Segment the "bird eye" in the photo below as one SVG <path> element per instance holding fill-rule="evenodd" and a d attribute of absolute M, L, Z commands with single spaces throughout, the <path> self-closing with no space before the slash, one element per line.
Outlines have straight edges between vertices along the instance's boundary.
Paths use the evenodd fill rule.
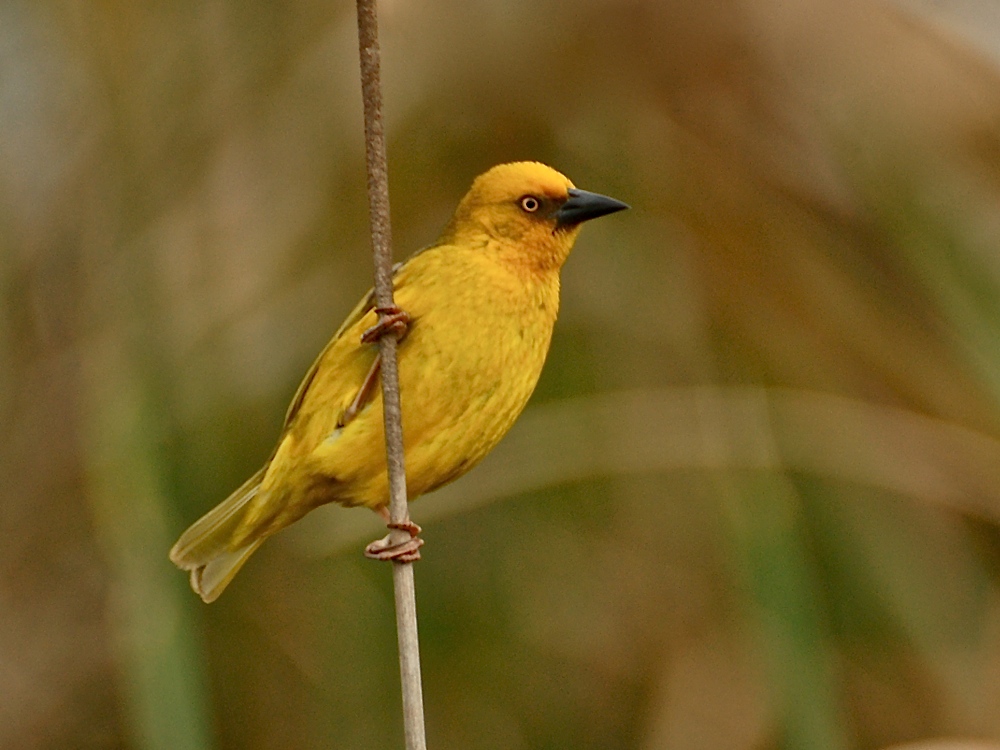
<path fill-rule="evenodd" d="M 536 212 L 540 207 L 541 203 L 539 199 L 531 195 L 526 195 L 519 199 L 519 205 L 525 212 L 532 213 Z"/>

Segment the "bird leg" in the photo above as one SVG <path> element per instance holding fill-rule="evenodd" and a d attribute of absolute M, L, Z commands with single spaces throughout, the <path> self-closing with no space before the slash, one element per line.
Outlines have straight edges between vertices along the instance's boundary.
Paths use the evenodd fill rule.
<path fill-rule="evenodd" d="M 374 343 L 383 335 L 391 330 L 397 334 L 397 342 L 403 341 L 408 330 L 410 319 L 409 314 L 397 307 L 393 306 L 388 308 L 374 308 L 380 317 L 377 324 L 365 330 L 360 338 L 362 343 Z M 355 397 L 338 419 L 337 426 L 343 427 L 350 423 L 361 409 L 367 402 L 377 381 L 381 365 L 381 354 L 377 354 Z"/>
<path fill-rule="evenodd" d="M 414 562 L 420 559 L 419 549 L 425 542 L 418 536 L 421 530 L 419 526 L 408 519 L 398 523 L 392 521 L 387 507 L 381 506 L 375 510 L 386 522 L 387 527 L 392 531 L 383 538 L 369 544 L 365 550 L 366 557 L 385 561 Z M 366 344 L 376 342 L 383 336 L 391 332 L 397 336 L 397 342 L 401 342 L 406 335 L 411 321 L 409 314 L 394 305 L 387 307 L 374 307 L 379 322 L 362 333 L 361 342 Z M 351 418 L 357 412 L 357 408 L 352 409 L 356 401 L 360 405 L 377 376 L 382 361 L 379 356 L 373 365 L 355 400 L 345 413 L 345 418 Z M 405 531 L 410 535 L 409 539 L 399 540 L 394 531 Z"/>
<path fill-rule="evenodd" d="M 393 539 L 394 534 L 390 532 L 387 536 L 368 545 L 365 550 L 365 556 L 371 559 L 386 561 L 409 562 L 414 562 L 420 559 L 419 549 L 425 542 L 418 536 L 421 531 L 421 527 L 408 519 L 399 523 L 392 522 L 387 506 L 381 506 L 375 510 L 386 522 L 387 527 L 394 530 L 401 530 L 409 533 L 411 538 L 398 542 Z"/>
<path fill-rule="evenodd" d="M 366 403 L 371 395 L 377 380 L 381 365 L 381 354 L 376 354 L 375 358 L 356 395 L 350 404 L 339 417 L 337 423 L 338 428 L 344 427 L 351 422 Z"/>
<path fill-rule="evenodd" d="M 394 305 L 387 307 L 377 307 L 373 309 L 378 316 L 378 323 L 364 331 L 361 336 L 361 343 L 374 343 L 387 333 L 391 331 L 397 335 L 397 341 L 401 342 L 406 335 L 411 319 L 408 313 Z"/>

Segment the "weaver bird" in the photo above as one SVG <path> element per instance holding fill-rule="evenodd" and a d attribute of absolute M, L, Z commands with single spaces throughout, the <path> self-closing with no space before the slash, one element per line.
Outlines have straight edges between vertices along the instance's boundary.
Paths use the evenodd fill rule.
<path fill-rule="evenodd" d="M 627 208 L 622 201 L 577 189 L 564 175 L 540 163 L 522 162 L 496 166 L 476 179 L 438 240 L 397 266 L 393 276 L 396 309 L 376 312 L 371 292 L 357 305 L 306 374 L 288 410 L 277 446 L 265 465 L 228 498 L 185 531 L 169 553 L 171 561 L 190 572 L 191 586 L 207 603 L 216 599 L 251 554 L 269 537 L 317 507 L 330 502 L 371 508 L 388 520 L 389 499 L 377 339 L 388 327 L 406 330 L 397 347 L 407 487 L 411 499 L 456 479 L 478 463 L 506 434 L 532 394 L 546 358 L 559 305 L 559 273 L 585 221 Z M 382 559 L 416 560 L 419 528 L 410 523 L 411 542 L 393 546 L 386 540 L 370 545 L 365 554 Z"/>

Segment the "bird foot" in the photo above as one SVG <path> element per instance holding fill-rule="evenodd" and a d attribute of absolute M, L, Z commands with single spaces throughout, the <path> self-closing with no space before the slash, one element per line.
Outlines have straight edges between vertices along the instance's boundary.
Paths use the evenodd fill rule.
<path fill-rule="evenodd" d="M 361 342 L 367 344 L 377 342 L 381 337 L 390 332 L 394 332 L 400 342 L 405 338 L 412 318 L 407 312 L 396 306 L 391 306 L 383 308 L 376 307 L 375 311 L 378 316 L 378 322 L 373 326 L 365 330 L 361 336 Z"/>
<path fill-rule="evenodd" d="M 406 531 L 410 534 L 410 538 L 400 542 L 394 541 L 392 532 L 380 540 L 370 543 L 366 548 L 364 553 L 367 558 L 384 561 L 394 561 L 404 563 L 414 562 L 420 559 L 420 549 L 425 541 L 418 536 L 422 528 L 410 520 L 399 523 L 390 522 L 386 524 L 390 529 Z"/>

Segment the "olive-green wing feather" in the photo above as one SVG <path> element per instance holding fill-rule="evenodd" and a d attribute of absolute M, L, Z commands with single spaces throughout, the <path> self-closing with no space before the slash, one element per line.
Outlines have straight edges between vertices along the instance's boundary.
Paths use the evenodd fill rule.
<path fill-rule="evenodd" d="M 352 327 L 366 314 L 374 308 L 374 289 L 371 289 L 354 308 L 327 344 L 314 361 L 298 388 L 287 410 L 283 426 L 283 432 L 287 430 L 297 414 L 312 383 L 320 365 L 329 349 Z M 397 276 L 403 267 L 422 252 L 432 246 L 428 246 L 419 250 L 404 261 L 397 263 L 393 266 L 393 278 Z"/>
<path fill-rule="evenodd" d="M 228 498 L 197 521 L 182 535 L 170 552 L 170 558 L 175 564 L 191 572 L 191 586 L 207 603 L 216 599 L 249 557 L 266 538 L 262 536 L 244 543 L 237 541 L 241 527 L 263 481 L 274 452 L 266 464 Z M 285 418 L 285 431 L 295 417 L 316 374 L 320 363 L 329 347 L 373 307 L 373 295 L 370 291 L 354 309 L 309 370 L 299 387 Z"/>
<path fill-rule="evenodd" d="M 341 337 L 345 331 L 349 329 L 374 307 L 374 291 L 370 290 L 352 311 L 328 343 L 314 361 L 299 386 L 287 410 L 283 425 L 283 432 L 287 430 L 298 412 L 304 400 L 306 394 L 315 377 L 319 367 L 327 352 Z"/>

